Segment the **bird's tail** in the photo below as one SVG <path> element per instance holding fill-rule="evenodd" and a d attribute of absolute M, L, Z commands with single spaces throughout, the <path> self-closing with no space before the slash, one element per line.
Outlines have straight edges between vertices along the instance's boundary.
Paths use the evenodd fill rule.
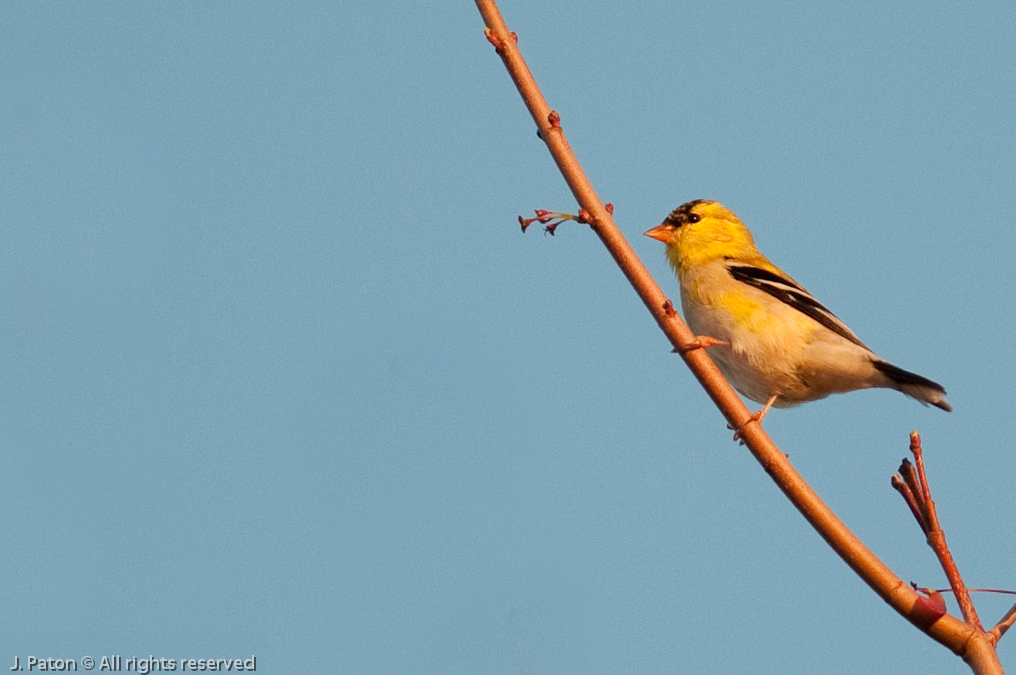
<path fill-rule="evenodd" d="M 924 377 L 900 368 L 882 360 L 875 359 L 872 364 L 892 382 L 891 386 L 905 394 L 925 404 L 931 404 L 948 412 L 952 412 L 952 407 L 945 398 L 946 393 L 943 387 L 937 383 Z"/>

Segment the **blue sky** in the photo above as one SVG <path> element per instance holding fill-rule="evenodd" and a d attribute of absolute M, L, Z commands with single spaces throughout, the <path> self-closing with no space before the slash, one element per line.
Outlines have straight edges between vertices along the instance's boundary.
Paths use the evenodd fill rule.
<path fill-rule="evenodd" d="M 962 672 L 963 664 L 890 611 L 819 540 L 730 434 L 590 230 L 565 224 L 553 238 L 517 228 L 518 214 L 575 207 L 469 3 L 150 3 L 48 4 L 9 2 L 0 7 L 0 391 L 1 659 L 102 657 L 257 658 L 259 671 L 286 673 L 929 673 Z M 765 427 L 821 495 L 902 579 L 937 588 L 946 583 L 909 512 L 888 484 L 915 428 L 924 436 L 931 483 L 948 539 L 969 584 L 1016 589 L 1012 452 L 1016 177 L 1016 11 L 1010 2 L 741 2 L 505 3 L 501 8 L 580 160 L 629 240 L 672 298 L 678 294 L 658 243 L 640 235 L 687 199 L 718 198 L 749 223 L 762 250 L 809 289 L 887 360 L 943 383 L 956 410 L 950 415 L 887 391 L 858 392 L 770 414 Z M 1004 596 L 977 596 L 984 623 L 993 624 L 1011 604 Z M 1002 640 L 1002 661 L 1013 663 L 1012 639 Z"/>

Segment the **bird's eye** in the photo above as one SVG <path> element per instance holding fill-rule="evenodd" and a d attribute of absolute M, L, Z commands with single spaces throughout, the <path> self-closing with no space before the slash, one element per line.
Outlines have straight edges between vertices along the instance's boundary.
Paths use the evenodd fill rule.
<path fill-rule="evenodd" d="M 693 213 L 692 213 L 688 215 L 687 221 L 690 223 L 696 223 L 700 221 L 701 220 L 701 216 L 697 214 Z"/>

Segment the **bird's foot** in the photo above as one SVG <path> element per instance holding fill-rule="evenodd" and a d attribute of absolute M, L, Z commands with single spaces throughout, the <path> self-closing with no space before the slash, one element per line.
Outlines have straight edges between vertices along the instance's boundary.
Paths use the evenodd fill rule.
<path fill-rule="evenodd" d="M 730 346 L 730 342 L 707 336 L 697 336 L 694 340 L 684 345 L 676 347 L 672 350 L 675 353 L 686 353 L 698 349 L 703 349 L 715 346 Z"/>
<path fill-rule="evenodd" d="M 740 441 L 743 446 L 743 441 L 741 436 L 741 432 L 750 422 L 757 422 L 760 426 L 764 418 L 779 396 L 775 393 L 767 402 L 763 408 L 750 414 L 748 418 L 741 424 L 739 429 L 735 429 L 730 423 L 727 428 L 735 431 L 733 438 L 734 441 Z"/>

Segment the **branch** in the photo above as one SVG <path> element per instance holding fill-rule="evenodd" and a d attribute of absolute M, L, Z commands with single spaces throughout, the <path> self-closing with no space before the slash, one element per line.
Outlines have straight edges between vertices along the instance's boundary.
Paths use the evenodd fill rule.
<path fill-rule="evenodd" d="M 941 528 L 926 475 L 920 436 L 916 431 L 912 431 L 910 437 L 910 449 L 915 458 L 916 468 L 905 458 L 900 466 L 899 475 L 893 477 L 892 484 L 903 496 L 926 536 L 927 542 L 936 555 L 945 573 L 966 622 L 982 633 L 983 628 L 961 575 L 946 542 L 944 533 Z"/>
<path fill-rule="evenodd" d="M 1015 604 L 989 633 L 993 638 L 996 643 L 1008 630 L 1016 620 L 1016 606 Z"/>
<path fill-rule="evenodd" d="M 980 643 L 991 644 L 972 627 L 947 614 L 930 621 L 922 610 L 924 598 L 902 581 L 843 524 L 794 469 L 785 455 L 752 417 L 749 411 L 696 340 L 695 336 L 673 309 L 673 305 L 655 282 L 615 224 L 580 166 L 565 137 L 558 114 L 550 109 L 517 46 L 517 36 L 508 30 L 494 0 L 475 0 L 486 26 L 485 33 L 504 63 L 553 158 L 582 210 L 580 214 L 599 237 L 673 346 L 739 437 L 768 474 L 806 519 L 846 563 L 881 597 L 900 614 L 931 637 L 969 661 L 990 662 Z M 1001 672 L 1000 668 L 976 672 Z"/>

